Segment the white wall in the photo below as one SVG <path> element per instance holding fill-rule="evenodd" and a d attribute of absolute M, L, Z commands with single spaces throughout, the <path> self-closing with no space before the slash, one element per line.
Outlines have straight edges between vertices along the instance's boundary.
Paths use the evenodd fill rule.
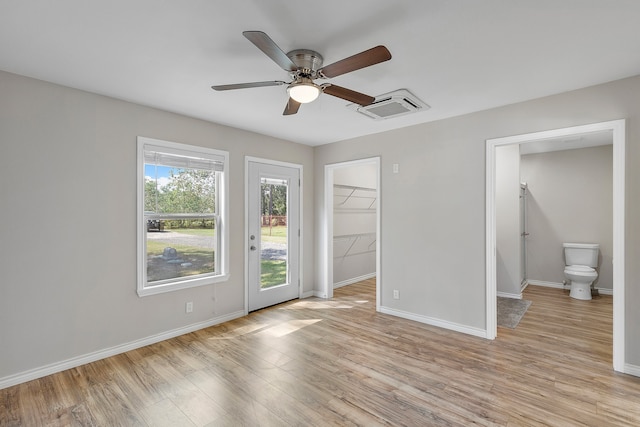
<path fill-rule="evenodd" d="M 600 243 L 600 259 L 599 276 L 594 286 L 612 290 L 613 280 L 612 255 L 613 238 L 612 211 L 613 166 L 612 145 L 606 145 L 589 148 L 523 155 L 521 161 L 521 177 L 529 184 L 528 211 L 529 234 L 527 255 L 529 279 L 557 283 L 562 283 L 564 279 L 564 262 L 562 242 Z"/>
<path fill-rule="evenodd" d="M 319 290 L 324 283 L 322 250 L 324 242 L 324 165 L 381 155 L 381 306 L 405 313 L 479 331 L 485 329 L 485 143 L 487 139 L 625 118 L 627 122 L 626 173 L 626 362 L 640 367 L 640 329 L 631 326 L 640 324 L 640 262 L 640 174 L 640 76 L 504 107 L 312 148 L 2 72 L 0 72 L 0 203 L 0 343 L 0 379 L 32 369 L 242 311 L 244 302 L 243 163 L 246 155 L 299 163 L 304 165 L 304 291 Z M 138 135 L 228 150 L 231 155 L 231 280 L 223 284 L 142 298 L 136 296 L 135 142 Z M 194 314 L 184 315 L 184 301 L 195 301 Z M 392 289 L 400 290 L 400 300 L 392 299 Z M 393 163 L 400 164 L 400 173 L 392 174 Z"/>
<path fill-rule="evenodd" d="M 370 135 L 315 148 L 317 267 L 322 265 L 323 190 L 324 165 L 353 159 L 381 156 L 381 307 L 407 313 L 419 319 L 484 331 L 486 318 L 485 288 L 485 146 L 488 139 L 625 118 L 627 122 L 626 142 L 626 296 L 626 362 L 640 367 L 640 329 L 631 326 L 640 324 L 640 287 L 633 285 L 640 280 L 640 213 L 640 102 L 640 76 L 601 85 L 453 118 Z M 317 268 L 317 285 L 322 286 L 323 271 Z M 400 174 L 392 174 L 393 163 L 400 164 Z M 393 289 L 399 290 L 401 299 L 392 299 Z"/>
<path fill-rule="evenodd" d="M 355 279 L 373 275 L 376 271 L 375 237 L 376 227 L 375 191 L 363 190 L 368 189 L 377 190 L 377 169 L 375 163 L 340 167 L 334 168 L 334 185 L 341 185 L 363 189 L 352 189 L 334 188 L 334 204 L 333 231 L 334 237 L 333 282 L 334 286 L 352 283 Z M 348 194 L 353 196 L 347 199 L 342 194 Z M 352 236 L 355 234 L 369 234 L 365 236 Z"/>
<path fill-rule="evenodd" d="M 496 147 L 496 191 L 495 195 L 496 203 L 496 275 L 498 296 L 521 298 L 521 248 L 520 205 L 520 149 L 519 145 Z"/>
<path fill-rule="evenodd" d="M 6 73 L 0 72 L 0 308 L 0 382 L 14 375 L 196 324 L 241 314 L 244 308 L 244 156 L 248 155 L 302 164 L 304 168 L 304 235 L 303 281 L 305 293 L 312 291 L 314 274 L 313 219 L 313 150 L 309 147 Z M 138 135 L 230 151 L 230 280 L 224 283 L 140 298 L 136 293 L 136 139 Z M 194 313 L 185 314 L 185 301 L 194 301 Z"/>

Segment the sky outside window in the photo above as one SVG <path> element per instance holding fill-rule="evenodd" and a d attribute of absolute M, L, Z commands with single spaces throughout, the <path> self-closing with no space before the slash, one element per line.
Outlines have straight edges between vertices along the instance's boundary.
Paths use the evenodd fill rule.
<path fill-rule="evenodd" d="M 150 164 L 144 164 L 144 174 L 146 179 L 157 180 L 157 185 L 160 189 L 169 183 L 170 179 L 170 171 L 175 168 L 167 166 L 158 165 Z"/>

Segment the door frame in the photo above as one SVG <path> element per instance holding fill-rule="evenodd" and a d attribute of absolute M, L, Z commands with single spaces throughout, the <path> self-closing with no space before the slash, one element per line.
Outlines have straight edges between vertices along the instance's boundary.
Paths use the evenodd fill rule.
<path fill-rule="evenodd" d="M 244 280 L 245 284 L 244 295 L 244 313 L 246 316 L 249 312 L 249 255 L 249 231 L 248 227 L 249 213 L 249 163 L 252 162 L 298 169 L 299 177 L 299 224 L 300 234 L 299 239 L 298 262 L 299 285 L 298 286 L 298 298 L 302 298 L 304 286 L 303 263 L 303 252 L 304 228 L 303 219 L 304 215 L 303 210 L 303 165 L 269 159 L 250 156 L 245 156 L 244 173 L 245 177 L 244 196 L 244 243 L 243 247 L 244 253 Z"/>
<path fill-rule="evenodd" d="M 500 146 L 512 145 L 591 132 L 611 130 L 613 139 L 613 304 L 613 370 L 625 373 L 625 206 L 625 135 L 626 123 L 624 119 L 604 122 L 512 136 L 486 140 L 486 338 L 495 339 L 497 332 L 497 291 L 496 268 L 496 205 L 495 196 L 496 174 L 496 148 Z"/>
<path fill-rule="evenodd" d="M 381 277 L 381 175 L 381 160 L 378 155 L 377 157 L 368 158 L 325 165 L 324 176 L 324 229 L 320 234 L 323 238 L 321 243 L 323 248 L 324 260 L 322 268 L 323 274 L 321 291 L 315 295 L 322 298 L 333 298 L 333 243 L 333 195 L 334 173 L 336 169 L 367 164 L 374 164 L 377 172 L 376 181 L 376 291 L 376 311 L 380 311 L 380 302 L 382 282 Z"/>

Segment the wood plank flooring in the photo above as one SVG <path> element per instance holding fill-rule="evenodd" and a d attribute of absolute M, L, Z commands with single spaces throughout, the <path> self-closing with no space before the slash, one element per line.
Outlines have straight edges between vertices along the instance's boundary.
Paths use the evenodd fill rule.
<path fill-rule="evenodd" d="M 246 317 L 0 391 L 0 426 L 11 426 L 305 426 L 388 425 L 425 426 L 640 426 L 640 378 L 612 372 L 612 298 L 604 295 L 588 302 L 570 299 L 566 291 L 529 286 L 524 297 L 534 302 L 516 329 L 499 328 L 497 340 L 489 341 L 375 312 L 375 282 L 371 280 L 337 289 L 333 300 L 310 299 L 293 301 L 253 313 Z"/>

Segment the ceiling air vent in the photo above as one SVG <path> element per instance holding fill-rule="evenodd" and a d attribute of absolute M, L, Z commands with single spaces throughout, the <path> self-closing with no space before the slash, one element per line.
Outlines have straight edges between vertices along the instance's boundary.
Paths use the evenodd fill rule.
<path fill-rule="evenodd" d="M 420 100 L 406 89 L 401 89 L 392 92 L 377 96 L 375 101 L 371 104 L 366 106 L 362 106 L 357 104 L 349 104 L 347 107 L 376 120 L 382 120 L 426 110 L 430 108 L 427 104 Z"/>

